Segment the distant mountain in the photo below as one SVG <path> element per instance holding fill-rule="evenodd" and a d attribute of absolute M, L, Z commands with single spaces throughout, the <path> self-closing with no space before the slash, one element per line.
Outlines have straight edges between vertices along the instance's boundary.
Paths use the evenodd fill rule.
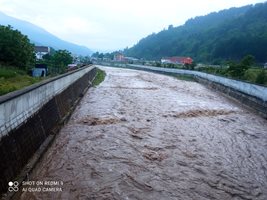
<path fill-rule="evenodd" d="M 10 25 L 15 29 L 17 29 L 22 33 L 28 36 L 28 37 L 34 44 L 39 45 L 49 46 L 52 47 L 57 50 L 60 49 L 65 49 L 75 54 L 82 55 L 86 56 L 92 54 L 92 51 L 86 47 L 71 43 L 63 40 L 55 36 L 43 29 L 37 26 L 26 21 L 20 20 L 9 16 L 1 12 L 0 13 L 0 24 L 3 25 Z"/>
<path fill-rule="evenodd" d="M 254 55 L 258 62 L 267 62 L 267 3 L 260 3 L 255 5 L 250 5 L 238 8 L 233 8 L 211 13 L 205 16 L 197 17 L 193 19 L 189 19 L 184 25 L 176 27 L 170 25 L 167 30 L 163 30 L 156 34 L 152 34 L 140 40 L 136 45 L 131 48 L 123 50 L 127 56 L 149 59 L 159 59 L 166 56 L 189 56 L 198 62 L 215 63 L 215 64 L 225 60 L 238 60 L 248 54 Z"/>

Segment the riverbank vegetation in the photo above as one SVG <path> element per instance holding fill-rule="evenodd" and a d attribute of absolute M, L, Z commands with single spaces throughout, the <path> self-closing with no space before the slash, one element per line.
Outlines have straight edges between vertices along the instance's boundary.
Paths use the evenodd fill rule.
<path fill-rule="evenodd" d="M 67 71 L 67 65 L 73 62 L 72 56 L 70 52 L 66 50 L 56 50 L 58 51 L 52 49 L 51 53 L 44 56 L 43 59 L 37 60 L 35 56 L 34 50 L 34 44 L 32 44 L 27 36 L 22 34 L 19 30 L 15 30 L 10 26 L 4 26 L 0 25 L 0 96 L 5 94 L 25 87 L 40 81 L 44 79 L 45 77 L 32 77 L 31 71 L 35 66 L 35 64 L 43 64 L 48 67 L 46 78 L 63 73 Z"/>
<path fill-rule="evenodd" d="M 97 71 L 95 79 L 93 81 L 92 85 L 95 87 L 100 84 L 100 83 L 104 81 L 106 75 L 105 71 L 101 70 L 102 69 L 97 68 Z"/>
<path fill-rule="evenodd" d="M 196 65 L 194 62 L 192 65 L 170 64 L 172 63 L 167 64 L 163 64 L 159 62 L 154 62 L 152 65 L 156 67 L 173 68 L 178 69 L 193 70 L 207 73 L 225 77 L 247 82 L 260 85 L 267 86 L 267 69 L 258 66 L 256 65 L 254 56 L 250 55 L 246 55 L 242 60 L 238 62 L 234 61 L 226 61 L 224 64 L 220 65 L 208 65 L 202 64 Z"/>
<path fill-rule="evenodd" d="M 238 80 L 245 81 L 261 85 L 267 86 L 267 69 L 261 68 L 263 67 L 258 67 L 256 66 L 254 57 L 250 55 L 247 55 L 239 62 L 230 61 L 225 65 L 213 67 L 205 67 L 197 68 L 196 70 L 221 76 L 222 76 Z"/>

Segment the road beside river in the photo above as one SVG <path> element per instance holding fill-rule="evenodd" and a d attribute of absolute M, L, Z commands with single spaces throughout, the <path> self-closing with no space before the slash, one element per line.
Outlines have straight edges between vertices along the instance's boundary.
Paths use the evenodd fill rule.
<path fill-rule="evenodd" d="M 216 199 L 255 200 L 262 200 L 267 199 L 267 124 L 265 120 L 220 95 L 195 82 L 183 81 L 167 76 L 139 71 L 111 68 L 103 68 L 107 74 L 105 81 L 95 88 L 90 88 L 77 107 L 70 120 L 63 128 L 30 177 L 30 180 L 44 180 L 62 181 L 62 191 L 46 192 L 23 192 L 20 198 L 25 200 L 32 199 L 115 199 L 188 200 Z"/>

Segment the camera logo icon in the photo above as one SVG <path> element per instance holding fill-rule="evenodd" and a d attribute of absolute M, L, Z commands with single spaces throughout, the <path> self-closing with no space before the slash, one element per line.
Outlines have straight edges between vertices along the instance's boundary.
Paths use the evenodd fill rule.
<path fill-rule="evenodd" d="M 19 189 L 18 185 L 19 187 L 19 185 L 18 181 L 13 181 L 15 182 L 10 181 L 8 184 L 9 188 L 8 186 L 8 191 L 11 192 L 17 192 Z"/>

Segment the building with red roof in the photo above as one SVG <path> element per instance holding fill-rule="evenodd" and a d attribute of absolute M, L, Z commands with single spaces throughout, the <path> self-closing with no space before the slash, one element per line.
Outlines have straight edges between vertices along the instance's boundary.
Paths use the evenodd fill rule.
<path fill-rule="evenodd" d="M 191 64 L 193 63 L 193 59 L 189 57 L 178 57 L 174 56 L 176 57 L 166 57 L 161 59 L 162 64 L 163 63 L 174 64 L 180 64 L 184 65 L 187 64 Z"/>

